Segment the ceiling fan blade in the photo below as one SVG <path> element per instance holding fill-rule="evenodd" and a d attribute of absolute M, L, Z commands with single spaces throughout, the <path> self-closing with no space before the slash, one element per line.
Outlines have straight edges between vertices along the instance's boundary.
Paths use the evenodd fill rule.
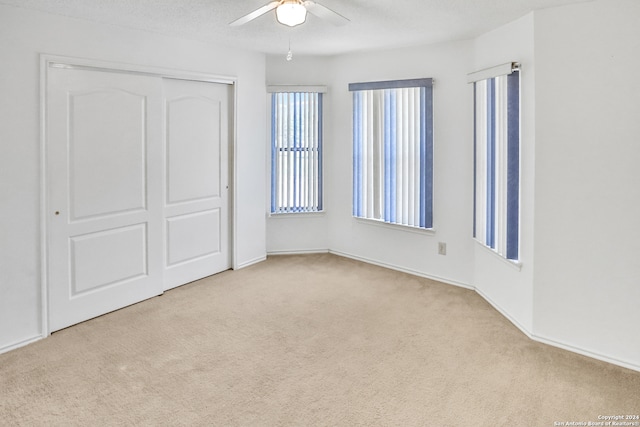
<path fill-rule="evenodd" d="M 303 1 L 303 4 L 308 12 L 316 16 L 329 21 L 333 24 L 338 26 L 347 25 L 350 21 L 349 19 L 330 9 L 320 4 L 310 0 Z"/>
<path fill-rule="evenodd" d="M 241 17 L 234 21 L 229 24 L 231 26 L 239 26 L 247 23 L 265 14 L 274 9 L 279 5 L 280 5 L 281 1 L 272 1 L 266 5 L 261 7 L 246 15 Z"/>

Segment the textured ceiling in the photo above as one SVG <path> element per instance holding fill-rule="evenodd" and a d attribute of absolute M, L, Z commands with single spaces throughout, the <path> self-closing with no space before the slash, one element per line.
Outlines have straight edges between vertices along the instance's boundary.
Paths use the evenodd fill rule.
<path fill-rule="evenodd" d="M 346 26 L 335 26 L 310 14 L 305 24 L 291 29 L 277 23 L 273 11 L 243 26 L 229 27 L 230 22 L 266 4 L 269 0 L 0 0 L 0 4 L 39 10 L 51 13 L 175 36 L 218 43 L 234 47 L 269 53 L 286 53 L 290 39 L 291 47 L 297 54 L 328 55 L 367 50 L 392 48 L 411 45 L 427 44 L 473 37 L 516 19 L 535 9 L 558 6 L 590 0 L 316 0 L 321 4 L 338 12 L 352 21 Z"/>

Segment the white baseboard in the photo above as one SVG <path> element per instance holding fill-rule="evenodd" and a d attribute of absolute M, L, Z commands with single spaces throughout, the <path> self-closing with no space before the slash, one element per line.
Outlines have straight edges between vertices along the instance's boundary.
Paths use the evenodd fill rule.
<path fill-rule="evenodd" d="M 0 354 L 8 352 L 27 345 L 33 343 L 42 339 L 46 337 L 42 335 L 37 335 L 32 337 L 31 337 L 13 344 L 8 345 L 6 346 L 0 347 Z"/>
<path fill-rule="evenodd" d="M 434 275 L 427 274 L 423 272 L 382 262 L 364 257 L 359 256 L 335 250 L 329 250 L 329 253 L 363 262 L 398 271 L 429 279 L 448 284 L 472 290 L 476 289 L 472 285 Z"/>
<path fill-rule="evenodd" d="M 625 368 L 640 372 L 640 365 L 624 361 L 594 352 L 579 348 L 572 345 L 538 335 L 531 332 L 510 315 L 499 305 L 480 290 L 476 288 L 476 292 L 495 309 L 515 326 L 531 340 L 585 356 Z"/>
<path fill-rule="evenodd" d="M 517 328 L 530 339 L 533 339 L 531 332 L 526 328 L 506 311 L 498 304 L 490 298 L 482 291 L 476 288 L 475 290 L 477 294 L 481 297 L 497 311 L 504 317 L 508 320 Z"/>
<path fill-rule="evenodd" d="M 583 349 L 564 343 L 551 339 L 536 335 L 529 336 L 535 341 L 585 356 L 594 359 L 639 372 L 640 372 L 640 365 L 630 362 L 621 360 Z"/>
<path fill-rule="evenodd" d="M 266 255 L 265 255 L 243 262 L 244 263 L 239 263 L 233 268 L 237 270 L 248 267 L 255 264 L 262 262 L 266 260 Z"/>
<path fill-rule="evenodd" d="M 282 251 L 271 251 L 267 255 L 287 255 L 300 254 L 329 253 L 363 262 L 429 279 L 475 291 L 481 297 L 522 332 L 526 336 L 534 341 L 538 342 L 618 366 L 635 371 L 640 372 L 640 365 L 630 362 L 613 358 L 609 356 L 587 350 L 546 337 L 534 334 L 527 329 L 484 293 L 471 285 L 410 269 L 339 251 L 324 249 L 318 249 L 316 250 Z M 0 354 L 8 352 L 35 342 L 46 337 L 43 335 L 37 335 L 12 344 L 0 347 Z M 266 255 L 242 263 L 236 266 L 236 269 L 241 269 L 266 260 Z"/>
<path fill-rule="evenodd" d="M 330 253 L 329 249 L 324 248 L 322 249 L 316 249 L 294 250 L 282 250 L 268 251 L 267 256 L 290 255 L 316 254 Z"/>
<path fill-rule="evenodd" d="M 499 305 L 485 294 L 474 286 L 456 281 L 436 276 L 394 265 L 339 251 L 329 250 L 329 253 L 402 272 L 438 281 L 443 283 L 461 287 L 473 290 L 489 304 L 531 340 L 555 347 L 618 366 L 640 372 L 640 365 L 583 349 L 551 339 L 534 334 L 526 328 Z"/>

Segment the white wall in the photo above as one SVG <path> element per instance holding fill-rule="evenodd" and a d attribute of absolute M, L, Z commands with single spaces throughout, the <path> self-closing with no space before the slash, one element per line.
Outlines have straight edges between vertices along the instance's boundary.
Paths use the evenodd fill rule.
<path fill-rule="evenodd" d="M 478 291 L 513 322 L 525 331 L 530 332 L 532 327 L 533 284 L 534 264 L 534 190 L 535 168 L 535 96 L 534 23 L 533 12 L 515 21 L 476 38 L 474 42 L 474 71 L 513 61 L 521 63 L 520 81 L 521 87 L 521 179 L 520 192 L 521 204 L 520 227 L 520 252 L 521 270 L 515 267 L 479 243 L 474 242 L 475 260 L 473 276 L 473 283 Z"/>
<path fill-rule="evenodd" d="M 328 223 L 327 217 L 332 210 L 325 197 L 323 213 L 275 215 L 269 216 L 267 220 L 267 253 L 312 252 L 320 252 L 329 250 Z M 294 53 L 294 61 L 286 61 L 285 54 L 267 56 L 266 65 L 266 79 L 267 85 L 321 85 L 330 86 L 330 76 L 328 72 L 329 60 L 323 57 L 306 57 Z M 323 96 L 324 110 L 323 122 L 324 134 L 323 148 L 333 144 L 327 131 L 332 128 L 330 103 L 333 95 L 331 86 Z M 270 147 L 270 121 L 265 130 L 265 146 Z M 332 169 L 326 165 L 327 158 L 325 154 L 325 183 Z M 269 177 L 266 181 L 267 189 L 267 206 L 269 206 L 270 188 Z M 265 96 L 266 102 L 270 104 L 270 96 Z M 270 115 L 270 105 L 266 110 Z M 266 167 L 271 167 L 269 161 Z"/>
<path fill-rule="evenodd" d="M 330 107 L 333 126 L 327 132 L 331 142 L 327 147 L 326 166 L 328 182 L 326 196 L 332 209 L 329 216 L 330 248 L 335 252 L 469 287 L 472 282 L 473 246 L 470 237 L 472 233 L 472 128 L 468 126 L 472 119 L 472 89 L 466 82 L 466 75 L 471 69 L 472 43 L 464 41 L 436 45 L 377 52 L 345 55 L 333 58 L 330 70 L 332 74 L 331 86 L 332 98 Z M 434 78 L 434 234 L 419 234 L 380 226 L 354 219 L 351 212 L 352 184 L 352 102 L 348 83 L 410 78 Z M 447 243 L 447 256 L 437 255 L 438 241 Z"/>
<path fill-rule="evenodd" d="M 40 162 L 39 115 L 40 53 L 99 59 L 107 61 L 185 70 L 237 77 L 237 177 L 236 199 L 237 229 L 236 265 L 244 265 L 264 258 L 266 252 L 264 206 L 265 149 L 264 145 L 265 103 L 255 101 L 255 93 L 264 94 L 265 55 L 221 48 L 208 44 L 174 38 L 0 5 L 0 56 L 3 60 L 0 76 L 0 115 L 2 122 L 0 129 L 0 196 L 2 211 L 0 226 L 0 352 L 41 337 L 46 331 L 41 331 L 40 204 Z"/>
<path fill-rule="evenodd" d="M 536 167 L 534 324 L 533 331 L 536 336 L 595 356 L 608 358 L 640 369 L 640 82 L 637 75 L 640 65 L 640 3 L 636 0 L 603 0 L 537 12 L 535 16 L 536 80 Z"/>

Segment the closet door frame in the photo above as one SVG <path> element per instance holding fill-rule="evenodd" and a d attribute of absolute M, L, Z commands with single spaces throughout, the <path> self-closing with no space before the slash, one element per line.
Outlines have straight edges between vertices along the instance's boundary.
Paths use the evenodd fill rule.
<path fill-rule="evenodd" d="M 51 328 L 49 322 L 49 276 L 48 272 L 49 246 L 48 216 L 52 208 L 50 204 L 49 195 L 47 143 L 48 134 L 47 123 L 47 93 L 48 71 L 51 68 L 83 69 L 140 75 L 161 78 L 169 78 L 232 85 L 232 95 L 230 100 L 232 104 L 231 111 L 233 116 L 229 133 L 229 201 L 229 252 L 232 268 L 237 269 L 236 219 L 237 213 L 235 209 L 237 197 L 236 188 L 237 177 L 235 163 L 237 151 L 236 137 L 237 133 L 237 81 L 236 77 L 132 64 L 105 61 L 83 58 L 44 54 L 40 54 L 40 116 L 39 120 L 40 128 L 40 258 L 40 276 L 41 334 L 43 338 L 51 335 Z"/>

